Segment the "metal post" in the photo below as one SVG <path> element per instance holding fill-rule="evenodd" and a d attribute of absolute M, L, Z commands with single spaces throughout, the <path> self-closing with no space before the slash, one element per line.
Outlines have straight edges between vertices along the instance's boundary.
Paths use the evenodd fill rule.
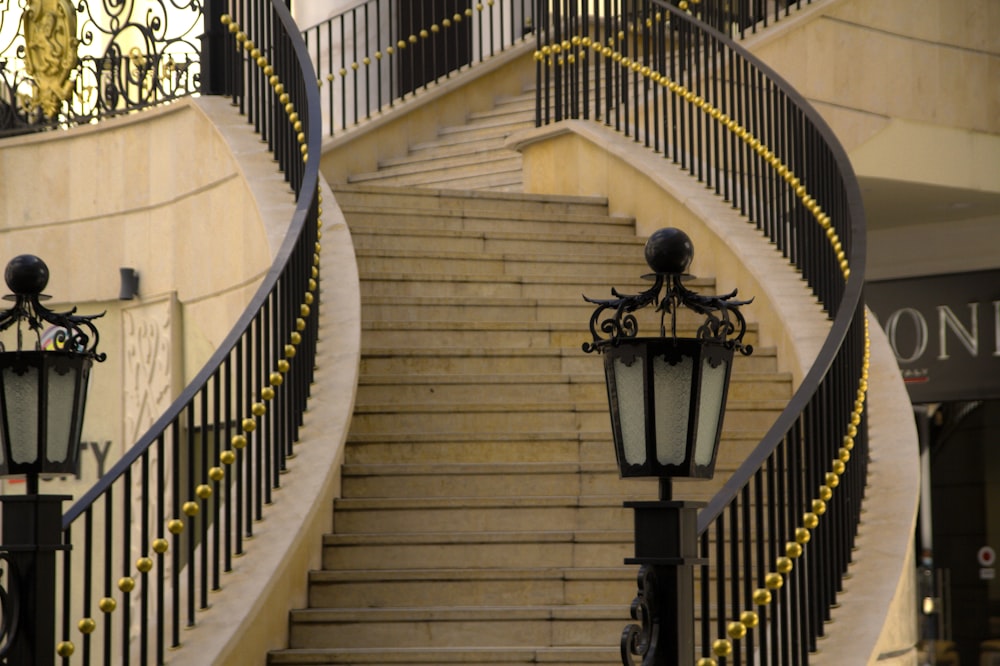
<path fill-rule="evenodd" d="M 200 93 L 206 95 L 223 95 L 232 93 L 226 84 L 225 57 L 225 38 L 227 31 L 225 27 L 221 22 L 221 17 L 226 13 L 227 5 L 226 0 L 206 0 L 203 11 L 204 21 L 204 31 L 202 35 Z"/>
<path fill-rule="evenodd" d="M 14 564 L 10 573 L 18 578 L 12 587 L 19 595 L 18 603 L 20 611 L 17 634 L 11 638 L 11 645 L 7 663 L 14 665 L 53 666 L 56 660 L 56 553 L 71 547 L 62 543 L 62 503 L 72 497 L 60 495 L 39 495 L 32 486 L 33 494 L 0 497 L 3 508 L 2 543 Z"/>
<path fill-rule="evenodd" d="M 626 502 L 625 506 L 634 509 L 635 529 L 635 557 L 626 559 L 626 564 L 639 564 L 639 592 L 632 605 L 632 618 L 642 621 L 642 626 L 629 625 L 622 634 L 622 659 L 625 666 L 634 664 L 630 655 L 642 656 L 642 666 L 686 666 L 693 662 L 695 654 L 694 638 L 695 634 L 694 567 L 705 564 L 705 559 L 698 557 L 697 514 L 703 503 L 661 500 L 653 502 Z"/>

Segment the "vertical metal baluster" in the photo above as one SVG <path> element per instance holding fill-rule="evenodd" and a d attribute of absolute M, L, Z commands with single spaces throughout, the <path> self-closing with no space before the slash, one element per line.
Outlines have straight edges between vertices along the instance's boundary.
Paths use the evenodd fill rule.
<path fill-rule="evenodd" d="M 121 566 L 122 578 L 132 578 L 131 553 L 132 542 L 131 537 L 132 515 L 131 505 L 132 501 L 132 476 L 131 467 L 127 467 L 121 479 L 124 486 L 124 494 L 122 512 L 122 537 Z M 131 596 L 130 591 L 122 590 L 121 601 L 121 665 L 129 666 L 130 662 Z M 108 528 L 109 533 L 113 537 L 113 528 Z"/>
<path fill-rule="evenodd" d="M 113 583 L 114 515 L 113 505 L 114 497 L 114 486 L 109 486 L 103 495 L 104 505 L 104 524 L 101 530 L 104 534 L 103 553 L 104 558 L 103 565 L 103 575 L 104 581 L 103 588 L 104 598 L 113 598 Z M 113 617 L 111 612 L 105 612 L 103 626 L 103 661 L 106 666 L 111 666 L 113 638 Z"/>

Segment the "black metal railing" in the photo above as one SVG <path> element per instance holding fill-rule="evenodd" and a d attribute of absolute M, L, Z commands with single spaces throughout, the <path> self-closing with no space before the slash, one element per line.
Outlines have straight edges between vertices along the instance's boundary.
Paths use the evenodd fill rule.
<path fill-rule="evenodd" d="M 865 486 L 867 455 L 865 400 L 867 385 L 867 334 L 862 294 L 865 259 L 864 224 L 859 188 L 843 149 L 817 113 L 782 79 L 727 36 L 670 3 L 657 0 L 606 0 L 596 3 L 568 0 L 537 3 L 537 124 L 585 117 L 603 122 L 683 168 L 739 211 L 799 270 L 831 318 L 832 328 L 807 376 L 772 429 L 699 516 L 702 555 L 710 563 L 699 568 L 699 654 L 690 658 L 716 659 L 720 664 L 806 664 L 823 631 L 850 559 Z M 699 4 L 703 13 L 719 4 L 704 0 Z"/>
<path fill-rule="evenodd" d="M 755 34 L 787 17 L 791 16 L 792 12 L 812 3 L 812 0 L 675 0 L 672 4 L 722 33 L 736 39 L 743 39 L 749 35 Z"/>
<path fill-rule="evenodd" d="M 54 0 L 49 7 L 14 1 L 0 4 L 0 136 L 81 125 L 166 102 L 199 91 L 201 74 L 199 39 L 203 31 L 200 0 L 150 0 L 146 2 L 97 3 Z"/>
<path fill-rule="evenodd" d="M 220 29 L 210 29 L 205 51 L 213 58 L 210 87 L 231 97 L 267 143 L 295 193 L 297 203 L 288 233 L 267 275 L 241 317 L 204 367 L 141 439 L 63 516 L 64 542 L 74 547 L 62 560 L 62 610 L 60 655 L 74 663 L 163 663 L 168 650 L 181 645 L 182 629 L 196 624 L 198 611 L 209 608 L 209 591 L 220 589 L 220 576 L 232 568 L 233 559 L 247 552 L 247 543 L 281 479 L 293 450 L 313 378 L 319 301 L 319 163 L 321 137 L 316 79 L 300 36 L 285 4 L 279 0 L 212 1 L 204 11 Z"/>
<path fill-rule="evenodd" d="M 355 6 L 303 31 L 321 89 L 325 134 L 332 136 L 376 115 L 465 67 L 470 67 L 525 41 L 534 30 L 533 0 L 442 0 L 414 3 L 391 0 L 363 0 Z"/>

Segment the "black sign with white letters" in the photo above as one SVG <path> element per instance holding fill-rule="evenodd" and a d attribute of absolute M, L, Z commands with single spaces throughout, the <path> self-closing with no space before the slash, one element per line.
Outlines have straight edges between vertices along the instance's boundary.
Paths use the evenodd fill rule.
<path fill-rule="evenodd" d="M 1000 398 L 1000 270 L 985 271 L 871 282 L 866 285 L 866 302 L 885 332 L 896 356 L 912 401 L 918 403 Z"/>

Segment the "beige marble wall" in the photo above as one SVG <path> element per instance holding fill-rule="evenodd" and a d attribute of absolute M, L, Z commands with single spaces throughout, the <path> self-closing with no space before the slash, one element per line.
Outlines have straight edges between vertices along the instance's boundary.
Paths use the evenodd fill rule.
<path fill-rule="evenodd" d="M 161 108 L 72 130 L 12 138 L 0 142 L 0 263 L 27 252 L 42 257 L 50 267 L 49 308 L 66 309 L 72 303 L 84 314 L 107 312 L 98 322 L 101 349 L 109 359 L 93 369 L 84 427 L 81 478 L 46 482 L 50 489 L 79 496 L 135 441 L 137 433 L 152 422 L 148 414 L 140 418 L 133 388 L 141 375 L 154 380 L 140 385 L 168 391 L 155 399 L 160 408 L 169 403 L 226 336 L 270 265 L 276 232 L 262 219 L 260 194 L 253 192 L 246 166 L 234 156 L 235 144 L 210 116 L 220 112 L 215 101 L 189 99 Z M 150 313 L 156 309 L 158 333 L 165 346 L 156 358 L 137 355 L 138 339 L 131 332 L 137 313 Z M 140 275 L 139 299 L 119 302 L 119 267 L 134 267 Z M 293 205 L 290 192 L 282 191 L 289 211 Z M 268 158 L 270 172 L 278 171 Z"/>
<path fill-rule="evenodd" d="M 995 157 L 987 162 L 992 171 L 980 175 L 974 183 L 961 183 L 1000 191 L 1000 171 L 996 157 L 1000 144 L 1000 4 L 992 0 L 822 0 L 794 19 L 778 24 L 746 42 L 748 48 L 783 76 L 822 113 L 854 160 L 859 150 L 863 159 L 855 165 L 860 175 L 898 177 L 891 168 L 918 168 L 924 182 L 955 186 L 955 167 L 968 174 L 968 165 L 982 165 L 984 152 Z M 891 160 L 893 153 L 908 146 L 942 146 L 941 130 L 946 130 L 949 150 L 932 161 Z"/>

